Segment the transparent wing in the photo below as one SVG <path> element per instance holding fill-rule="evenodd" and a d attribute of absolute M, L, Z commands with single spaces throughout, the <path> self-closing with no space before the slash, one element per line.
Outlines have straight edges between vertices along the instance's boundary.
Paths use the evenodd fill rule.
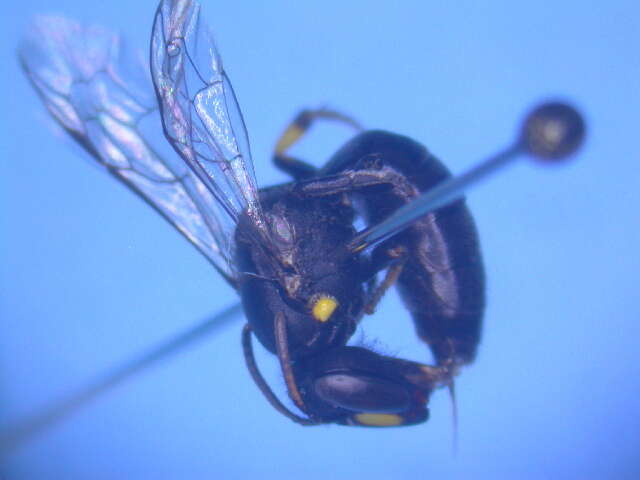
<path fill-rule="evenodd" d="M 171 148 L 162 134 L 160 112 L 146 64 L 141 56 L 131 57 L 118 36 L 100 27 L 86 27 L 63 17 L 41 17 L 36 19 L 27 38 L 19 47 L 19 58 L 26 74 L 52 116 L 102 167 L 140 196 L 160 213 L 202 253 L 233 286 L 235 274 L 231 260 L 232 230 L 220 220 L 218 199 Z"/>
<path fill-rule="evenodd" d="M 261 215 L 256 184 L 245 125 L 234 93 L 208 28 L 201 21 L 199 4 L 189 0 L 163 0 L 158 7 L 152 32 L 150 58 L 152 79 L 160 107 L 165 136 L 192 171 L 217 200 L 216 217 L 223 229 L 235 228 L 239 215 L 245 212 L 252 217 L 262 234 L 267 235 Z"/>

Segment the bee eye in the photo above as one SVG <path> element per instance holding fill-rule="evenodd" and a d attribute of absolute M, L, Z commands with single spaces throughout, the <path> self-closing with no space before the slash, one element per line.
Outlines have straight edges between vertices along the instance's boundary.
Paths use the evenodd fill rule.
<path fill-rule="evenodd" d="M 339 302 L 333 297 L 328 295 L 324 295 L 320 294 L 313 297 L 311 303 L 311 309 L 314 319 L 321 322 L 325 322 L 330 319 L 331 316 L 336 309 L 339 305 Z"/>

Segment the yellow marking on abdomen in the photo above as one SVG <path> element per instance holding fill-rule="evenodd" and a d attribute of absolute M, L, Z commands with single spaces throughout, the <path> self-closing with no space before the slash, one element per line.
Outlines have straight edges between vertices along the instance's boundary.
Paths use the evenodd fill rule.
<path fill-rule="evenodd" d="M 393 426 L 398 426 L 404 424 L 403 419 L 399 415 L 393 414 L 385 414 L 363 413 L 355 415 L 355 420 L 363 425 L 370 426 L 386 427 Z"/>

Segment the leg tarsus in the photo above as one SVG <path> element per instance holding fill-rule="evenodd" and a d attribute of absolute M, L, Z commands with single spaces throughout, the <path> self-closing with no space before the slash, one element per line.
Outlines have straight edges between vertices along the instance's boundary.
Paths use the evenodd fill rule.
<path fill-rule="evenodd" d="M 273 160 L 276 167 L 290 175 L 296 180 L 300 180 L 312 177 L 317 173 L 317 169 L 311 165 L 299 159 L 289 156 L 286 152 L 296 143 L 301 139 L 315 121 L 320 119 L 341 122 L 359 131 L 363 128 L 352 118 L 339 112 L 327 109 L 321 108 L 314 110 L 303 110 L 298 114 L 281 135 L 276 144 Z"/>

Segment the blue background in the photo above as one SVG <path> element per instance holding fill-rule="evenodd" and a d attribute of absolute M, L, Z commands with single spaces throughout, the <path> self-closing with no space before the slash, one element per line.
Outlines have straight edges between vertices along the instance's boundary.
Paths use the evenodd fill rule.
<path fill-rule="evenodd" d="M 488 274 L 488 310 L 479 358 L 459 378 L 459 453 L 453 456 L 450 403 L 444 390 L 433 397 L 431 421 L 419 427 L 375 430 L 333 426 L 302 428 L 284 419 L 265 402 L 246 373 L 239 345 L 241 320 L 196 347 L 109 394 L 3 460 L 5 478 L 355 478 L 639 478 L 640 308 L 638 300 L 640 174 L 637 138 L 640 106 L 639 10 L 633 1 L 543 2 L 291 2 L 274 0 L 267 2 L 205 2 L 204 15 L 213 29 L 247 121 L 259 183 L 264 186 L 285 179 L 268 161 L 276 138 L 299 107 L 327 105 L 353 114 L 367 126 L 392 130 L 420 139 L 457 173 L 510 141 L 524 112 L 539 100 L 559 95 L 581 106 L 589 122 L 589 140 L 574 163 L 547 170 L 522 162 L 471 192 L 470 204 L 479 225 Z M 118 362 L 237 300 L 202 257 L 154 212 L 70 148 L 71 141 L 56 134 L 13 58 L 16 45 L 33 14 L 51 11 L 50 0 L 24 0 L 4 9 L 2 35 L 0 178 L 0 426 L 34 412 Z M 59 1 L 55 10 L 77 19 L 121 29 L 135 46 L 146 49 L 155 1 Z M 378 338 L 382 351 L 427 362 L 426 350 L 414 339 L 408 315 L 393 295 L 364 326 L 366 339 Z M 338 126 L 317 128 L 296 152 L 320 164 L 350 134 Z M 260 355 L 278 392 L 284 391 L 272 359 Z"/>

